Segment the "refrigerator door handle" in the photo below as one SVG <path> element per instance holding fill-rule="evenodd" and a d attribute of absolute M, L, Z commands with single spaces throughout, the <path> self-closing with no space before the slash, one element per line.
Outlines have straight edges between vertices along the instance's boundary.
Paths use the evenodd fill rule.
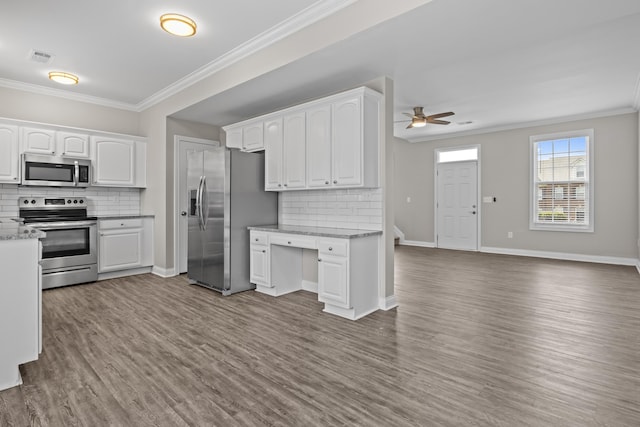
<path fill-rule="evenodd" d="M 202 186 L 203 176 L 201 176 L 200 179 L 197 189 L 196 198 L 196 215 L 198 219 L 198 224 L 200 229 L 203 230 L 202 219 Z"/>
<path fill-rule="evenodd" d="M 206 181 L 206 176 L 203 176 L 201 186 L 202 187 L 201 194 L 201 204 L 202 226 L 202 230 L 206 230 L 208 219 L 209 210 L 208 195 Z"/>

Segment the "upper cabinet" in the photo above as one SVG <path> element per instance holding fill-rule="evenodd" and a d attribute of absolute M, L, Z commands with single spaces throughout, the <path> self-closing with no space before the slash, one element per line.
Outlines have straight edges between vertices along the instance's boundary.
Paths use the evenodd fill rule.
<path fill-rule="evenodd" d="M 81 158 L 89 158 L 89 136 L 86 134 L 82 134 L 66 132 L 56 132 L 56 145 L 61 155 L 65 156 Z"/>
<path fill-rule="evenodd" d="M 20 161 L 19 150 L 19 140 L 18 127 L 13 125 L 0 124 L 0 183 L 11 183 L 15 184 L 19 182 Z"/>
<path fill-rule="evenodd" d="M 30 127 L 23 127 L 21 130 L 22 152 L 27 153 L 61 156 L 65 156 L 79 158 L 89 158 L 89 136 L 86 134 L 75 133 Z"/>
<path fill-rule="evenodd" d="M 146 144 L 140 141 L 128 140 L 106 137 L 92 137 L 91 140 L 92 151 L 94 155 L 93 185 L 100 186 L 141 187 L 146 187 Z"/>
<path fill-rule="evenodd" d="M 264 122 L 261 120 L 258 121 L 252 120 L 228 126 L 223 128 L 226 134 L 226 146 L 230 148 L 237 148 L 243 151 L 251 152 L 264 150 L 265 143 L 264 139 L 265 137 Z"/>
<path fill-rule="evenodd" d="M 348 91 L 222 128 L 227 132 L 227 146 L 240 148 L 246 151 L 255 151 L 260 147 L 265 149 L 265 190 L 282 191 L 304 189 L 379 187 L 380 108 L 381 94 L 365 87 Z"/>

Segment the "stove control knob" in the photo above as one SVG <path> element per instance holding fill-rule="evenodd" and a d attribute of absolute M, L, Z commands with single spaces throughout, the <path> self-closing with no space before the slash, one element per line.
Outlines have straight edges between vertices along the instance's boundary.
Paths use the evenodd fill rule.
<path fill-rule="evenodd" d="M 28 200 L 23 200 L 25 201 L 22 203 L 27 204 L 30 202 Z"/>
<path fill-rule="evenodd" d="M 71 199 L 67 200 L 67 204 L 71 204 L 71 200 L 69 200 Z"/>
<path fill-rule="evenodd" d="M 73 203 L 76 204 L 78 203 L 78 200 L 76 199 L 74 199 Z"/>
<path fill-rule="evenodd" d="M 35 199 L 32 199 L 31 202 L 31 204 L 35 204 L 36 203 Z"/>
<path fill-rule="evenodd" d="M 79 202 L 81 204 L 85 203 L 83 202 L 85 201 L 81 199 Z"/>

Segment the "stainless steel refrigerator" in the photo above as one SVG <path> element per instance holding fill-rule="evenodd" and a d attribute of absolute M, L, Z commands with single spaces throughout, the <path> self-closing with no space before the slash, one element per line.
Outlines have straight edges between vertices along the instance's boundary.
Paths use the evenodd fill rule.
<path fill-rule="evenodd" d="M 187 186 L 190 199 L 188 221 L 188 276 L 189 282 L 219 291 L 225 295 L 255 288 L 249 280 L 249 233 L 246 226 L 254 225 L 277 224 L 277 193 L 264 191 L 264 153 L 247 153 L 214 146 L 210 150 L 189 152 L 187 156 L 188 172 Z"/>

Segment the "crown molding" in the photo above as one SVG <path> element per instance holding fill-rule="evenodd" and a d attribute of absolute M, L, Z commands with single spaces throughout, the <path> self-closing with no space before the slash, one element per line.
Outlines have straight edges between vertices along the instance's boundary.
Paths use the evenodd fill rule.
<path fill-rule="evenodd" d="M 632 113 L 637 112 L 635 108 L 628 107 L 618 109 L 560 117 L 542 120 L 526 122 L 522 122 L 506 125 L 482 128 L 466 131 L 440 135 L 436 135 L 428 137 L 423 136 L 419 136 L 412 138 L 402 138 L 411 143 L 427 142 L 431 141 L 449 139 L 511 130 L 540 126 L 562 123 L 573 121 L 593 119 Z"/>
<path fill-rule="evenodd" d="M 358 0 L 321 0 L 244 43 L 233 49 L 211 62 L 161 90 L 136 105 L 137 111 L 142 111 L 162 101 L 186 88 L 263 49 L 344 8 L 356 2 Z"/>
<path fill-rule="evenodd" d="M 104 106 L 119 109 L 133 111 L 137 111 L 135 104 L 126 103 L 93 96 L 66 91 L 49 87 L 0 78 L 0 87 L 12 89 L 44 95 L 52 96 L 61 98 Z"/>

